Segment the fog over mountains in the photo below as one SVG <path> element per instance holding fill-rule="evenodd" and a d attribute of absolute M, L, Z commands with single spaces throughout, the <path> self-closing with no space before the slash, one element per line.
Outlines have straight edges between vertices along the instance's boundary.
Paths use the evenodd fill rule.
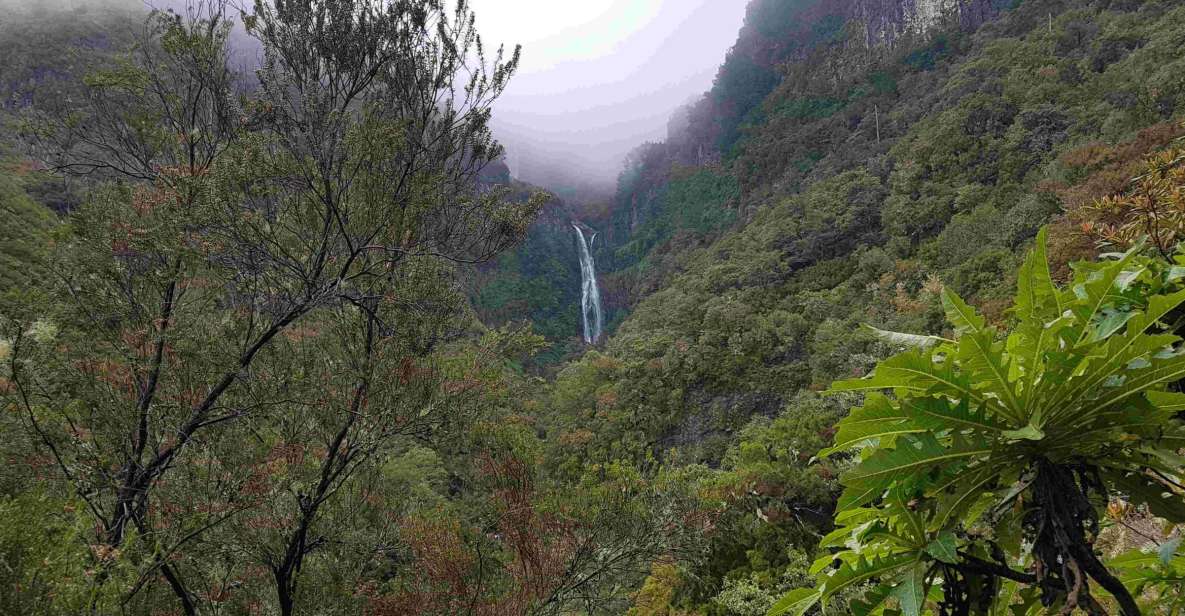
<path fill-rule="evenodd" d="M 498 139 L 507 147 L 507 161 L 515 177 L 556 191 L 579 201 L 610 195 L 625 155 L 643 142 L 665 138 L 667 122 L 674 110 L 700 97 L 710 88 L 721 58 L 734 41 L 744 16 L 746 0 L 592 0 L 575 4 L 530 0 L 469 0 L 487 48 L 523 46 L 522 67 L 495 109 L 494 122 Z M 79 15 L 103 8 L 117 7 L 132 10 L 163 8 L 184 9 L 188 0 L 0 0 L 0 20 L 13 11 L 65 11 Z M 254 42 L 239 31 L 235 37 L 236 64 L 250 64 L 257 55 Z M 249 6 L 252 0 L 235 0 L 231 6 Z"/>
<path fill-rule="evenodd" d="M 709 89 L 722 56 L 733 43 L 745 13 L 745 0 L 599 0 L 573 5 L 532 0 L 472 0 L 484 38 L 490 43 L 523 44 L 523 66 L 496 108 L 494 121 L 499 139 L 506 145 L 511 172 L 518 178 L 556 190 L 578 188 L 611 191 L 625 155 L 642 142 L 665 138 L 667 121 L 676 108 L 696 99 Z"/>

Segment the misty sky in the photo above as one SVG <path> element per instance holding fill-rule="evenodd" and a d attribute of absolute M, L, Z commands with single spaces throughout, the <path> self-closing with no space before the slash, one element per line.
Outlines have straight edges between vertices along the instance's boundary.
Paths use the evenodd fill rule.
<path fill-rule="evenodd" d="M 512 170 L 518 178 L 556 190 L 583 184 L 611 190 L 625 154 L 645 141 L 664 138 L 670 112 L 707 91 L 728 48 L 735 42 L 748 0 L 469 0 L 487 47 L 524 45 L 523 65 L 496 107 L 494 120 L 498 138 L 506 145 Z M 0 0 L 0 18 L 14 6 L 94 6 L 155 7 L 182 6 L 186 0 Z M 252 0 L 236 0 L 247 6 Z"/>
<path fill-rule="evenodd" d="M 559 163 L 575 177 L 606 185 L 616 178 L 623 155 L 644 141 L 664 138 L 669 112 L 707 90 L 728 48 L 734 43 L 744 15 L 745 0 L 470 0 L 486 45 L 521 43 L 524 47 L 523 66 L 494 111 L 498 136 L 508 148 L 511 167 L 523 179 L 547 186 L 555 170 L 542 170 L 544 163 Z"/>

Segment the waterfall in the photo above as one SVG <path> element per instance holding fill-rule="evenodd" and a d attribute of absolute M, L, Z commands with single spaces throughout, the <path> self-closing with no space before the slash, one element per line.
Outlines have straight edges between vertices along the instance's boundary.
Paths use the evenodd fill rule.
<path fill-rule="evenodd" d="M 577 225 L 573 224 L 577 234 L 579 247 L 579 254 L 582 276 L 582 296 L 581 305 L 582 309 L 584 341 L 589 344 L 596 344 L 602 333 L 602 309 L 595 267 L 590 247 L 595 240 L 597 234 L 593 233 L 587 242 L 581 228 Z"/>

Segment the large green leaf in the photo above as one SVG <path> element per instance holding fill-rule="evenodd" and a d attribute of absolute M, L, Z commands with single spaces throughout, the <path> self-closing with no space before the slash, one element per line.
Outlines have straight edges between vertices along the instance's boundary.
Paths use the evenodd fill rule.
<path fill-rule="evenodd" d="M 1059 385 L 1057 394 L 1049 400 L 1050 406 L 1061 408 L 1074 408 L 1075 403 L 1118 374 L 1128 369 L 1133 362 L 1156 354 L 1178 341 L 1178 337 L 1168 334 L 1149 334 L 1148 332 L 1173 310 L 1185 303 L 1185 290 L 1174 294 L 1150 298 L 1146 311 L 1134 314 L 1127 324 L 1127 328 L 1123 336 L 1109 339 L 1101 353 L 1088 355 L 1084 359 L 1085 377 L 1073 381 L 1067 380 Z"/>
<path fill-rule="evenodd" d="M 1018 290 L 1015 301 L 1014 310 L 1020 321 L 1014 333 L 1008 337 L 1007 350 L 1011 357 L 1009 378 L 1021 383 L 1021 396 L 1024 402 L 1024 416 L 1029 418 L 1035 399 L 1035 386 L 1042 372 L 1046 350 L 1054 347 L 1062 329 L 1069 325 L 1072 319 L 1065 317 L 1058 290 L 1052 280 L 1046 255 L 1047 231 L 1043 228 L 1038 236 L 1035 249 L 1028 256 L 1018 275 Z"/>
<path fill-rule="evenodd" d="M 1013 334 L 1008 337 L 1006 347 L 1011 359 L 1009 366 L 1009 379 L 1018 383 L 1020 388 L 1019 394 L 1024 406 L 1022 416 L 1033 419 L 1034 409 L 1040 398 L 1040 389 L 1038 385 L 1046 374 L 1046 368 L 1051 358 L 1066 357 L 1066 354 L 1057 352 L 1061 333 L 1073 320 L 1069 317 L 1062 317 L 1046 322 L 1034 320 L 1021 322 Z"/>
<path fill-rule="evenodd" d="M 926 553 L 937 560 L 944 563 L 951 564 L 958 564 L 960 561 L 958 554 L 958 541 L 954 534 L 948 531 L 942 533 L 935 539 L 928 544 L 925 549 Z"/>
<path fill-rule="evenodd" d="M 956 370 L 953 362 L 946 358 L 935 358 L 931 351 L 911 350 L 894 356 L 881 362 L 870 376 L 860 379 L 834 382 L 831 388 L 832 392 L 892 389 L 904 392 L 912 391 L 935 395 L 943 395 L 957 400 L 965 399 L 982 404 L 984 400 L 983 396 L 973 390 L 967 378 Z"/>
<path fill-rule="evenodd" d="M 1185 410 L 1185 394 L 1173 392 L 1162 392 L 1154 391 L 1146 393 L 1148 400 L 1159 409 L 1163 411 L 1177 413 Z"/>
<path fill-rule="evenodd" d="M 961 335 L 986 331 L 986 320 L 981 316 L 950 288 L 944 288 L 942 295 L 942 303 L 948 319 L 955 328 L 957 333 Z"/>
<path fill-rule="evenodd" d="M 1106 564 L 1117 569 L 1140 568 L 1151 568 L 1160 563 L 1160 556 L 1156 551 L 1138 550 L 1133 550 L 1111 559 Z"/>
<path fill-rule="evenodd" d="M 913 422 L 936 433 L 953 430 L 969 430 L 986 433 L 998 433 L 1008 429 L 1007 425 L 990 416 L 985 407 L 981 406 L 973 412 L 968 401 L 964 399 L 954 403 L 946 398 L 924 397 L 926 398 L 909 398 L 899 403 L 900 407 L 909 411 Z"/>
<path fill-rule="evenodd" d="M 1171 487 L 1142 473 L 1109 471 L 1104 474 L 1105 480 L 1120 491 L 1127 494 L 1131 501 L 1137 504 L 1145 504 L 1153 515 L 1175 523 L 1185 523 L 1185 498 L 1175 493 Z"/>
<path fill-rule="evenodd" d="M 1108 308 L 1103 310 L 1101 317 L 1093 326 L 1085 342 L 1088 343 L 1093 343 L 1101 341 L 1110 337 L 1121 329 L 1140 313 L 1130 310 L 1120 310 Z"/>
<path fill-rule="evenodd" d="M 882 437 L 924 432 L 925 428 L 910 420 L 913 415 L 910 410 L 899 407 L 883 394 L 874 392 L 867 395 L 863 406 L 853 409 L 849 415 L 839 423 L 833 447 L 820 451 L 818 455 L 824 457 Z"/>
<path fill-rule="evenodd" d="M 1077 277 L 1071 291 L 1077 299 L 1069 307 L 1079 322 L 1079 334 L 1074 344 L 1082 343 L 1094 333 L 1091 326 L 1106 307 L 1116 301 L 1125 299 L 1117 293 L 1116 282 L 1138 251 L 1134 249 L 1122 255 L 1120 259 L 1100 264 L 1097 268 L 1081 268 L 1085 275 Z"/>
<path fill-rule="evenodd" d="M 899 487 L 890 491 L 891 501 L 897 512 L 897 518 L 903 523 L 898 525 L 911 547 L 917 547 L 925 544 L 927 540 L 925 524 L 921 516 L 910 503 L 911 493 Z"/>
<path fill-rule="evenodd" d="M 854 563 L 845 564 L 825 579 L 821 587 L 823 600 L 825 600 L 848 588 L 876 578 L 884 578 L 917 561 L 918 555 L 912 552 L 875 557 L 871 559 L 860 558 Z"/>
<path fill-rule="evenodd" d="M 857 541 L 856 537 L 864 532 L 874 523 L 883 521 L 879 511 L 871 508 L 855 508 L 836 512 L 835 519 L 837 528 L 820 540 L 820 546 L 825 548 L 840 547 Z M 821 563 L 824 559 L 819 559 L 816 563 Z M 834 559 L 827 559 L 828 564 Z M 819 571 L 812 571 L 813 575 Z"/>
<path fill-rule="evenodd" d="M 863 593 L 861 597 L 852 600 L 849 605 L 852 616 L 872 616 L 875 614 L 882 614 L 884 610 L 878 610 L 892 594 L 894 588 L 886 584 L 880 584 Z"/>
<path fill-rule="evenodd" d="M 817 589 L 796 589 L 789 592 L 777 601 L 767 612 L 767 616 L 803 616 L 821 600 L 822 592 Z"/>
<path fill-rule="evenodd" d="M 1161 545 L 1159 549 L 1149 549 L 1132 551 L 1109 560 L 1106 564 L 1135 597 L 1153 599 L 1143 606 L 1147 614 L 1160 613 L 1177 614 L 1185 604 L 1185 558 L 1178 551 L 1180 537 L 1175 540 Z"/>
<path fill-rule="evenodd" d="M 1047 229 L 1043 228 L 1038 235 L 1035 248 L 1027 257 L 1019 272 L 1018 279 L 1018 289 L 1015 300 L 1015 312 L 1022 321 L 1027 321 L 1040 325 L 1055 319 L 1064 312 L 1058 300 L 1058 291 L 1053 281 L 1049 267 L 1046 249 L 1047 239 Z"/>
<path fill-rule="evenodd" d="M 1161 559 L 1158 552 L 1150 550 L 1145 551 L 1137 550 L 1120 555 L 1109 560 L 1106 564 L 1110 570 L 1114 571 L 1121 582 L 1132 592 L 1137 595 L 1143 592 L 1148 585 L 1153 584 L 1161 577 Z"/>
<path fill-rule="evenodd" d="M 937 507 L 930 526 L 932 530 L 946 529 L 952 522 L 959 520 L 975 503 L 984 491 L 998 482 L 1002 469 L 1007 464 L 1004 462 L 989 462 L 986 466 L 969 471 L 955 474 L 953 479 L 948 485 L 939 487 L 930 495 L 937 498 Z"/>
<path fill-rule="evenodd" d="M 989 616 L 1010 616 L 1010 607 L 1017 597 L 1019 588 L 1016 582 L 1009 580 L 1003 580 L 1000 585 L 996 600 L 991 607 L 989 612 Z"/>
<path fill-rule="evenodd" d="M 1038 442 L 1045 439 L 1046 435 L 1043 430 L 1031 423 L 1020 429 L 1004 431 L 1000 435 L 1011 441 L 1029 441 Z"/>
<path fill-rule="evenodd" d="M 862 545 L 875 545 L 879 547 L 895 549 L 917 550 L 919 541 L 910 530 L 908 523 L 908 515 L 900 514 L 887 521 L 878 522 L 869 526 L 863 534 L 859 536 Z M 901 512 L 900 507 L 895 510 Z"/>
<path fill-rule="evenodd" d="M 985 443 L 976 441 L 956 442 L 946 447 L 931 434 L 924 433 L 917 435 L 909 435 L 897 440 L 897 446 L 890 450 L 880 450 L 861 462 L 857 467 L 844 474 L 840 481 L 847 487 L 838 506 L 843 509 L 862 505 L 872 500 L 896 481 L 932 467 L 991 454 L 991 447 Z"/>
<path fill-rule="evenodd" d="M 952 342 L 951 341 L 937 336 L 929 336 L 897 332 L 882 330 L 867 324 L 863 324 L 862 329 L 869 332 L 878 339 L 889 344 L 910 348 L 916 348 L 925 349 L 930 348 L 939 344 Z"/>
<path fill-rule="evenodd" d="M 1085 409 L 1074 416 L 1086 421 L 1095 415 L 1115 406 L 1129 398 L 1142 394 L 1147 390 L 1180 380 L 1185 376 L 1185 355 L 1174 355 L 1171 357 L 1152 361 L 1150 367 L 1128 371 L 1122 382 L 1116 386 L 1103 389 L 1098 398 L 1083 405 Z"/>
<path fill-rule="evenodd" d="M 1027 419 L 1024 415 L 1024 408 L 1017 398 L 1013 384 L 1009 381 L 1009 369 L 1003 351 L 1003 344 L 994 340 L 994 332 L 986 330 L 968 332 L 960 337 L 957 346 L 957 354 L 962 372 L 970 376 L 972 388 L 1001 402 L 995 408 L 1011 421 L 1019 425 L 1026 423 Z"/>
<path fill-rule="evenodd" d="M 904 571 L 899 582 L 894 588 L 892 596 L 897 599 L 902 613 L 906 616 L 921 616 L 925 603 L 926 588 L 925 579 L 927 567 L 924 562 L 918 561 Z"/>

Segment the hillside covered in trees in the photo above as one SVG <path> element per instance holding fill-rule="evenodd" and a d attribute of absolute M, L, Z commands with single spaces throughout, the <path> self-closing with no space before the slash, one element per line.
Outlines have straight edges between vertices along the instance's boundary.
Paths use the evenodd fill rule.
<path fill-rule="evenodd" d="M 0 323 L 0 614 L 131 614 L 606 615 L 651 616 L 1176 614 L 1185 608 L 1185 342 L 1185 5 L 1167 0 L 754 0 L 709 93 L 673 114 L 665 142 L 638 144 L 610 201 L 567 200 L 511 178 L 489 124 L 492 105 L 518 68 L 520 51 L 479 44 L 482 20 L 461 3 L 291 0 L 257 3 L 243 14 L 211 1 L 174 12 L 29 10 L 1 22 Z M 589 291 L 576 244 L 592 235 L 606 336 L 582 340 L 582 301 Z M 259 67 L 246 71 L 232 61 L 240 38 L 261 49 Z"/>

